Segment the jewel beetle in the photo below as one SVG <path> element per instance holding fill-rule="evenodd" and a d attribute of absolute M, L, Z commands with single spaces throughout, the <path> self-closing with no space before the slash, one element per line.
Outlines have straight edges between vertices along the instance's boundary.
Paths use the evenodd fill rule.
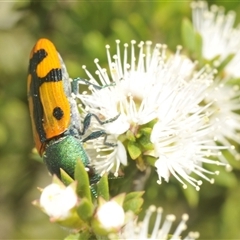
<path fill-rule="evenodd" d="M 34 140 L 36 148 L 46 165 L 51 174 L 56 174 L 60 179 L 60 167 L 73 178 L 74 176 L 74 171 L 77 159 L 81 159 L 86 169 L 89 169 L 89 176 L 90 184 L 94 184 L 99 181 L 100 177 L 90 165 L 90 161 L 88 156 L 82 145 L 83 142 L 103 136 L 105 136 L 104 141 L 106 145 L 114 146 L 114 144 L 105 142 L 107 135 L 105 131 L 101 130 L 93 132 L 83 140 L 82 137 L 88 128 L 93 116 L 101 124 L 105 124 L 116 120 L 118 116 L 102 122 L 95 114 L 88 113 L 84 119 L 82 130 L 80 128 L 80 118 L 76 102 L 70 94 L 77 89 L 73 89 L 66 68 L 60 55 L 51 41 L 43 38 L 37 41 L 30 54 L 27 83 L 28 100 Z M 73 81 L 75 87 L 77 83 Z M 77 81 L 82 80 L 78 78 Z"/>

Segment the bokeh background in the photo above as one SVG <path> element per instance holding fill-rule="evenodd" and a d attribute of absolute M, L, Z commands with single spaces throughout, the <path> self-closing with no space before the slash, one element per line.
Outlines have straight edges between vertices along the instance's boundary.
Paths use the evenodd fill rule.
<path fill-rule="evenodd" d="M 0 239 L 62 239 L 69 233 L 55 224 L 50 224 L 47 216 L 34 207 L 30 202 L 39 197 L 38 187 L 44 187 L 50 183 L 51 179 L 45 167 L 37 156 L 32 153 L 33 141 L 27 102 L 26 84 L 29 54 L 36 41 L 41 37 L 45 37 L 53 41 L 64 60 L 71 77 L 86 77 L 81 65 L 87 65 L 88 70 L 94 73 L 96 69 L 93 60 L 99 58 L 102 66 L 106 65 L 105 45 L 110 43 L 112 52 L 114 53 L 116 38 L 128 43 L 133 39 L 139 41 L 150 40 L 154 43 L 166 43 L 169 49 L 175 51 L 177 45 L 182 44 L 181 33 L 181 22 L 185 17 L 191 19 L 190 1 L 63 1 L 16 1 L 6 2 L 0 1 Z M 233 172 L 227 173 L 222 167 L 220 175 L 216 177 L 216 183 L 212 185 L 205 181 L 199 193 L 190 186 L 185 191 L 173 178 L 170 183 L 156 186 L 156 173 L 152 172 L 153 177 L 147 181 L 144 207 L 154 204 L 158 206 L 163 206 L 165 214 L 175 213 L 179 222 L 182 214 L 186 212 L 190 215 L 188 230 L 195 230 L 201 233 L 200 239 L 240 239 L 240 163 L 231 158 L 230 160 L 234 168 Z M 223 5 L 227 11 L 234 9 L 237 13 L 236 23 L 240 23 L 240 1 L 207 1 L 211 4 Z M 126 177 L 118 180 L 125 184 L 130 180 Z"/>

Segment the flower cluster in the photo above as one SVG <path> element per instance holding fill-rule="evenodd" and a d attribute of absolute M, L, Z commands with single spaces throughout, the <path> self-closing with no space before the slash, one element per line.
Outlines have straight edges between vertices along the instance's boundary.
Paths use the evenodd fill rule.
<path fill-rule="evenodd" d="M 181 233 L 187 228 L 186 222 L 188 219 L 188 215 L 183 213 L 182 220 L 179 224 L 175 231 L 171 235 L 170 231 L 172 223 L 176 220 L 175 215 L 171 214 L 172 215 L 167 215 L 163 223 L 161 224 L 163 218 L 162 214 L 163 210 L 161 207 L 157 208 L 154 206 L 150 206 L 146 212 L 146 214 L 142 222 L 137 222 L 132 219 L 126 225 L 122 230 L 120 234 L 120 239 L 160 239 L 164 240 L 171 239 L 171 240 L 178 239 L 182 239 Z M 187 236 L 183 239 L 193 240 L 199 237 L 199 232 L 189 232 Z M 154 226 L 152 231 L 149 235 L 149 223 L 152 216 L 156 211 L 156 217 L 154 222 Z M 114 236 L 114 238 L 109 237 L 112 239 L 119 239 Z"/>
<path fill-rule="evenodd" d="M 194 59 L 182 54 L 182 46 L 177 46 L 176 51 L 172 53 L 165 44 L 154 44 L 150 41 L 137 43 L 134 39 L 129 43 L 121 44 L 120 40 L 116 40 L 116 53 L 112 55 L 109 44 L 106 48 L 109 70 L 100 66 L 98 58 L 94 61 L 97 69 L 95 78 L 84 64 L 83 68 L 88 79 L 80 80 L 78 84 L 88 86 L 86 91 L 81 85 L 80 92 L 74 92 L 73 104 L 76 117 L 74 123 L 77 127 L 88 112 L 98 117 L 92 119 L 86 134 L 92 131 L 102 130 L 108 135 L 84 142 L 83 146 L 87 153 L 91 162 L 85 167 L 81 162 L 77 164 L 74 177 L 76 181 L 63 174 L 61 179 L 70 184 L 67 188 L 57 181 L 43 190 L 41 198 L 35 205 L 39 206 L 46 214 L 50 216 L 50 220 L 70 229 L 79 234 L 78 238 L 88 238 L 81 235 L 83 231 L 108 239 L 181 239 L 182 231 L 186 229 L 187 214 L 182 215 L 182 220 L 174 232 L 170 235 L 171 224 L 175 219 L 175 215 L 168 215 L 161 225 L 162 208 L 149 207 L 142 223 L 136 220 L 143 202 L 142 192 L 122 194 L 110 199 L 106 173 L 112 173 L 116 177 L 124 171 L 124 167 L 134 162 L 137 169 L 143 172 L 147 170 L 149 166 L 155 169 L 157 174 L 157 183 L 168 182 L 174 177 L 186 189 L 189 183 L 199 192 L 202 179 L 214 184 L 214 175 L 219 174 L 218 170 L 209 170 L 208 165 L 222 166 L 231 171 L 227 155 L 233 156 L 236 160 L 240 160 L 240 156 L 234 146 L 240 141 L 240 127 L 240 94 L 239 87 L 236 83 L 240 75 L 239 65 L 240 57 L 240 29 L 234 27 L 235 12 L 224 13 L 224 9 L 214 5 L 209 8 L 205 1 L 192 2 L 192 30 L 201 40 L 201 59 Z M 98 196 L 97 203 L 92 203 L 91 190 L 94 184 L 90 185 L 88 179 L 92 169 L 98 174 L 100 181 L 97 188 L 93 195 Z M 196 232 L 190 232 L 186 239 L 196 239 L 200 235 Z M 152 231 L 150 220 L 157 211 Z M 76 106 L 75 99 L 79 102 L 80 115 Z M 89 167 L 88 174 L 84 171 Z"/>
<path fill-rule="evenodd" d="M 213 85 L 208 90 L 207 95 L 204 100 L 204 104 L 213 103 L 210 108 L 211 115 L 209 120 L 216 130 L 215 131 L 213 137 L 224 146 L 228 146 L 228 150 L 236 160 L 240 159 L 239 153 L 235 150 L 235 146 L 232 142 L 238 143 L 240 139 L 239 132 L 240 128 L 238 111 L 240 110 L 239 91 L 239 86 L 232 80 L 240 77 L 239 63 L 240 53 L 240 27 L 234 28 L 235 16 L 235 12 L 231 11 L 226 14 L 224 12 L 224 8 L 213 5 L 209 9 L 207 2 L 201 1 L 191 3 L 192 9 L 193 27 L 202 36 L 202 57 L 208 61 L 212 61 L 213 66 L 220 68 L 219 73 L 215 80 Z M 224 156 L 220 154 L 219 159 L 226 164 L 227 169 L 231 170 L 231 167 Z"/>
<path fill-rule="evenodd" d="M 192 10 L 193 25 L 195 29 L 199 32 L 203 40 L 202 53 L 204 57 L 209 60 L 215 60 L 215 65 L 221 64 L 227 57 L 231 56 L 232 58 L 229 64 L 225 67 L 226 74 L 235 77 L 240 77 L 240 71 L 238 65 L 240 58 L 240 27 L 234 28 L 235 19 L 236 15 L 234 11 L 229 11 L 226 15 L 224 12 L 224 8 L 213 5 L 209 8 L 207 2 L 203 1 L 199 1 L 197 2 L 192 2 Z"/>
<path fill-rule="evenodd" d="M 81 211 L 84 213 L 86 219 L 88 210 L 85 205 L 85 209 L 81 208 L 80 206 L 86 204 L 85 200 L 79 197 L 76 191 L 76 182 L 75 182 L 67 187 L 56 181 L 43 189 L 41 197 L 39 201 L 35 201 L 34 204 L 41 208 L 50 218 L 51 221 L 59 224 L 69 229 L 76 234 L 79 230 L 84 231 L 87 227 L 87 222 L 91 221 L 92 228 L 97 235 L 102 236 L 108 236 L 108 239 L 170 239 L 167 237 L 171 236 L 171 239 L 180 239 L 182 232 L 186 230 L 187 226 L 185 222 L 189 219 L 187 214 L 183 214 L 182 219 L 175 231 L 171 234 L 170 230 L 172 224 L 177 218 L 173 215 L 167 215 L 165 220 L 161 225 L 163 209 L 159 207 L 158 209 L 154 206 L 150 206 L 142 222 L 136 220 L 136 214 L 132 211 L 126 211 L 123 206 L 127 198 L 126 194 L 121 194 L 107 201 L 102 198 L 98 198 L 98 205 L 92 215 L 93 216 L 88 215 L 88 220 L 83 218 Z M 191 232 L 183 239 L 194 240 L 199 237 L 199 232 Z M 155 219 L 154 227 L 149 236 L 149 226 L 151 217 L 155 212 L 157 212 Z M 78 234 L 79 239 L 84 238 L 84 235 Z"/>
<path fill-rule="evenodd" d="M 138 169 L 144 171 L 148 165 L 155 166 L 159 179 L 158 183 L 162 183 L 162 179 L 168 182 L 171 175 L 175 177 L 186 188 L 186 181 L 198 190 L 203 181 L 196 179 L 189 174 L 193 173 L 213 184 L 214 179 L 209 176 L 219 173 L 207 170 L 204 164 L 224 165 L 230 171 L 231 167 L 221 150 L 226 149 L 238 160 L 239 156 L 232 141 L 239 142 L 240 138 L 237 133 L 240 129 L 238 112 L 240 108 L 239 93 L 239 87 L 230 83 L 232 78 L 238 76 L 235 70 L 230 72 L 238 58 L 240 46 L 240 30 L 233 28 L 235 15 L 232 11 L 225 15 L 223 8 L 214 6 L 209 10 L 206 2 L 192 2 L 193 16 L 193 27 L 202 37 L 202 54 L 205 59 L 210 61 L 209 65 L 203 66 L 198 70 L 197 62 L 192 62 L 188 57 L 181 54 L 181 46 L 178 45 L 176 53 L 171 53 L 164 44 L 157 44 L 153 47 L 150 41 L 137 43 L 131 40 L 130 48 L 127 43 L 123 44 L 124 48 L 121 52 L 120 41 L 116 40 L 116 54 L 111 55 L 109 45 L 106 46 L 109 69 L 109 75 L 106 69 L 100 66 L 98 59 L 95 59 L 97 79 L 83 66 L 89 80 L 89 89 L 91 93 L 83 92 L 77 96 L 87 110 L 106 119 L 120 114 L 117 120 L 101 127 L 109 134 L 109 139 L 117 145 L 115 149 L 106 148 L 106 146 L 98 141 L 91 142 L 89 153 L 92 157 L 92 163 L 100 174 L 111 171 L 117 176 L 120 165 L 127 165 L 127 153 L 135 161 Z M 223 62 L 226 66 L 220 74 L 215 68 L 219 68 Z M 91 151 L 94 147 L 98 151 Z M 138 54 L 135 52 L 138 47 Z"/>
<path fill-rule="evenodd" d="M 93 85 L 89 87 L 91 94 L 84 92 L 78 95 L 85 107 L 92 113 L 108 118 L 120 114 L 118 119 L 104 127 L 117 144 L 116 150 L 108 155 L 98 147 L 98 151 L 102 153 L 102 158 L 93 158 L 93 164 L 100 173 L 114 166 L 115 175 L 119 168 L 120 163 L 126 164 L 126 158 L 121 156 L 126 156 L 126 150 L 131 158 L 135 160 L 138 168 L 143 171 L 149 163 L 157 168 L 160 184 L 163 179 L 168 182 L 171 175 L 175 176 L 182 184 L 185 189 L 187 181 L 198 189 L 202 182 L 190 176 L 191 171 L 210 182 L 214 180 L 206 175 L 216 173 L 205 170 L 202 163 L 208 163 L 220 165 L 225 165 L 217 160 L 211 160 L 210 157 L 218 158 L 221 154 L 220 149 L 228 148 L 215 145 L 213 134 L 216 130 L 215 126 L 211 124 L 210 117 L 214 112 L 209 113 L 214 100 L 206 104 L 202 104 L 213 84 L 214 71 L 205 67 L 198 71 L 194 70 L 196 64 L 185 56 L 181 55 L 181 47 L 178 47 L 175 54 L 168 53 L 166 45 L 156 44 L 153 48 L 151 42 L 142 42 L 138 45 L 139 51 L 138 61 L 135 52 L 136 42 L 132 40 L 129 54 L 128 44 L 124 44 L 123 61 L 121 57 L 120 41 L 116 41 L 117 45 L 117 54 L 111 57 L 109 47 L 106 47 L 111 77 L 108 77 L 106 70 L 100 67 L 97 59 L 95 62 L 98 69 L 97 73 L 101 84 L 85 69 Z M 151 163 L 147 158 L 155 159 Z M 100 141 L 95 141 L 97 145 Z"/>

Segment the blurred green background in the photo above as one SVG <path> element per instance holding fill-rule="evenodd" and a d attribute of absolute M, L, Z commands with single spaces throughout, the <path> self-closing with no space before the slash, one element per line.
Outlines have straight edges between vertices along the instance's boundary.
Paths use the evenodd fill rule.
<path fill-rule="evenodd" d="M 177 45 L 181 44 L 181 23 L 184 17 L 191 18 L 190 1 L 72 1 L 38 1 L 0 2 L 0 142 L 0 239 L 58 239 L 63 238 L 69 234 L 55 224 L 50 224 L 47 216 L 31 205 L 31 201 L 38 198 L 40 194 L 36 187 L 43 187 L 49 184 L 51 179 L 44 165 L 32 156 L 33 141 L 27 102 L 26 84 L 29 53 L 38 38 L 45 37 L 53 41 L 64 60 L 71 77 L 86 76 L 82 69 L 82 65 L 87 65 L 88 70 L 93 73 L 96 69 L 93 62 L 94 58 L 99 58 L 102 66 L 106 65 L 105 45 L 110 43 L 113 54 L 115 47 L 115 40 L 119 39 L 123 42 L 151 40 L 155 43 L 166 43 L 171 50 L 175 51 Z M 240 186 L 240 163 L 233 160 L 234 170 L 230 173 L 226 173 L 223 168 L 214 185 L 204 182 L 199 193 L 189 186 L 187 190 L 183 190 L 179 184 L 173 179 L 169 184 L 164 183 L 160 186 L 156 186 L 156 175 L 153 170 L 153 178 L 147 182 L 146 200 L 144 206 L 152 204 L 163 206 L 166 214 L 175 213 L 179 222 L 182 213 L 187 212 L 190 216 L 187 229 L 201 232 L 201 239 L 240 239 Z M 240 1 L 209 1 L 210 5 L 214 3 L 223 6 L 228 10 L 234 10 L 238 13 L 236 22 L 240 23 Z"/>

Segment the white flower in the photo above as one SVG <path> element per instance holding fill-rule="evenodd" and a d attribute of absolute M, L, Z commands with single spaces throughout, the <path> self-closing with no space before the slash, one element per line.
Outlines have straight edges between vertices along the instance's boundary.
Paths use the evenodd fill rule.
<path fill-rule="evenodd" d="M 218 156 L 221 147 L 217 147 L 212 138 L 211 134 L 214 129 L 209 123 L 209 119 L 206 112 L 211 103 L 205 106 L 200 105 L 204 99 L 207 90 L 213 79 L 213 72 L 203 69 L 198 72 L 194 72 L 195 64 L 180 54 L 181 47 L 178 47 L 176 53 L 167 57 L 166 46 L 158 44 L 152 49 L 151 42 L 139 43 L 139 56 L 138 61 L 135 55 L 135 41 L 132 41 L 129 58 L 128 53 L 128 45 L 124 43 L 124 50 L 123 61 L 121 58 L 119 42 L 117 40 L 117 54 L 113 56 L 113 62 L 107 45 L 107 52 L 111 78 L 108 77 L 106 70 L 101 68 L 96 60 L 97 70 L 103 89 L 88 71 L 84 68 L 92 84 L 100 87 L 89 85 L 92 94 L 83 93 L 78 96 L 86 107 L 87 111 L 94 113 L 107 119 L 120 114 L 119 118 L 113 122 L 103 126 L 106 131 L 111 134 L 110 138 L 124 142 L 128 146 L 128 141 L 140 147 L 134 153 L 141 151 L 141 156 L 135 158 L 138 168 L 144 171 L 144 158 L 148 155 L 156 158 L 155 166 L 159 177 L 159 184 L 163 177 L 167 182 L 171 173 L 186 187 L 183 179 L 199 189 L 200 182 L 188 175 L 193 172 L 211 182 L 214 180 L 207 178 L 204 173 L 215 174 L 204 169 L 202 163 L 221 164 L 217 161 L 209 160 L 209 156 Z M 99 159 L 93 158 L 93 165 L 99 170 L 104 164 L 105 169 L 109 169 L 113 166 L 118 167 L 120 163 L 126 163 L 125 159 L 121 160 L 121 156 L 126 156 L 124 146 L 118 143 L 118 149 L 111 156 L 111 160 L 105 158 L 103 162 Z M 154 126 L 146 126 L 152 130 L 149 135 L 149 141 L 141 142 L 142 127 L 152 122 Z M 131 151 L 131 144 L 127 151 Z"/>
<path fill-rule="evenodd" d="M 207 2 L 203 1 L 197 2 L 192 2 L 192 11 L 193 9 L 192 15 L 194 28 L 200 33 L 203 39 L 203 56 L 209 60 L 219 55 L 224 59 L 229 53 L 234 53 L 238 47 L 240 43 L 236 38 L 239 34 L 233 27 L 235 19 L 235 12 L 231 11 L 224 15 L 224 7 L 217 7 L 216 5 L 212 5 L 209 11 Z"/>
<path fill-rule="evenodd" d="M 187 229 L 186 222 L 188 219 L 188 215 L 183 213 L 182 219 L 175 231 L 172 234 L 170 231 L 172 223 L 175 221 L 176 217 L 173 215 L 167 215 L 163 223 L 161 225 L 163 208 L 157 208 L 157 210 L 155 206 L 150 206 L 145 215 L 143 222 L 137 222 L 133 219 L 127 223 L 125 227 L 124 227 L 119 235 L 119 238 L 116 238 L 116 236 L 110 237 L 110 239 L 156 239 L 166 240 L 168 239 L 175 240 L 179 239 L 192 240 L 196 239 L 200 236 L 198 232 L 191 232 L 184 238 L 182 238 L 182 232 Z M 155 213 L 153 212 L 157 212 L 154 223 L 153 230 L 150 232 L 149 228 L 151 216 Z"/>
<path fill-rule="evenodd" d="M 225 68 L 226 74 L 234 78 L 240 78 L 240 70 L 239 66 L 240 58 L 240 49 L 238 49 L 238 52 L 237 50 L 234 57 L 230 62 Z M 240 39 L 240 36 L 239 37 Z M 239 41 L 240 43 L 240 40 Z"/>
<path fill-rule="evenodd" d="M 114 117 L 120 113 L 118 119 L 113 122 L 103 126 L 106 132 L 115 136 L 115 140 L 122 134 L 127 132 L 129 130 L 135 134 L 137 131 L 139 126 L 149 122 L 156 118 L 156 109 L 158 106 L 157 97 L 158 99 L 158 91 L 155 91 L 154 83 L 158 77 L 157 68 L 160 58 L 164 59 L 166 47 L 159 44 L 158 43 L 153 51 L 151 49 L 151 42 L 146 42 L 146 56 L 144 52 L 144 44 L 142 41 L 139 45 L 140 50 L 138 63 L 136 68 L 136 59 L 134 51 L 134 46 L 136 42 L 132 40 L 131 53 L 131 63 L 128 65 L 128 44 L 124 44 L 124 51 L 123 64 L 121 59 L 119 41 L 117 41 L 117 55 L 113 56 L 114 61 L 112 61 L 109 50 L 110 46 L 106 46 L 109 64 L 112 80 L 110 80 L 105 70 L 100 67 L 97 60 L 95 60 L 98 69 L 97 73 L 104 89 L 98 89 L 90 85 L 91 95 L 84 93 L 78 96 L 86 107 L 87 111 L 91 112 L 99 116 L 104 116 L 104 119 L 108 119 Z M 104 164 L 105 169 L 110 169 L 113 165 L 116 170 L 115 173 L 116 175 L 120 163 L 126 165 L 126 149 L 119 143 L 115 154 L 111 154 L 110 160 L 103 155 L 103 165 L 100 158 L 95 160 L 93 157 L 93 164 L 98 172 Z M 90 82 L 101 87 L 91 74 L 87 71 L 85 66 L 83 67 L 90 79 Z M 159 49 L 163 49 L 161 54 Z M 179 67 L 176 63 L 176 68 Z M 102 150 L 99 147 L 99 152 Z"/>
<path fill-rule="evenodd" d="M 235 146 L 228 140 L 233 140 L 237 145 L 240 140 L 239 130 L 240 132 L 240 115 L 236 112 L 240 110 L 240 103 L 239 99 L 240 95 L 239 86 L 237 85 L 233 85 L 227 84 L 227 79 L 223 80 L 216 80 L 214 85 L 209 88 L 206 96 L 204 100 L 206 103 L 213 102 L 208 111 L 213 113 L 209 116 L 211 124 L 214 126 L 215 131 L 213 133 L 213 138 L 217 141 L 224 145 L 229 147 L 228 150 L 233 156 L 236 160 L 240 160 L 240 154 L 235 150 Z M 231 167 L 226 160 L 223 155 L 219 155 L 219 159 L 226 164 L 227 168 L 231 171 Z"/>
<path fill-rule="evenodd" d="M 188 182 L 199 190 L 199 186 L 202 182 L 191 177 L 189 173 L 193 172 L 203 178 L 213 183 L 213 179 L 209 179 L 204 173 L 215 174 L 219 172 L 210 172 L 204 169 L 202 163 L 221 164 L 220 162 L 208 159 L 209 156 L 219 156 L 219 148 L 213 143 L 213 139 L 210 136 L 214 128 L 209 124 L 209 120 L 208 116 L 204 111 L 209 108 L 209 105 L 202 107 L 198 104 L 204 100 L 207 89 L 211 82 L 212 73 L 200 72 L 189 81 L 185 81 L 185 79 L 180 77 L 179 76 L 177 81 L 174 77 L 174 71 L 171 75 L 169 70 L 170 79 L 165 79 L 166 82 L 162 91 L 165 95 L 163 95 L 162 104 L 158 111 L 158 122 L 154 125 L 150 140 L 155 144 L 155 152 L 151 154 L 158 159 L 155 164 L 159 178 L 159 183 L 162 183 L 161 178 L 168 182 L 171 173 L 175 177 L 182 183 L 184 188 L 188 186 L 184 183 L 183 179 Z"/>
<path fill-rule="evenodd" d="M 132 41 L 131 54 L 131 64 L 128 64 L 127 54 L 128 44 L 124 45 L 125 49 L 123 67 L 122 67 L 119 43 L 119 41 L 117 41 L 118 54 L 113 56 L 115 62 L 112 62 L 109 50 L 110 46 L 106 46 L 107 50 L 109 65 L 112 79 L 111 82 L 107 75 L 106 70 L 101 68 L 98 64 L 98 60 L 94 60 L 97 66 L 99 78 L 103 86 L 112 84 L 113 81 L 116 86 L 110 87 L 106 87 L 100 90 L 91 87 L 92 95 L 81 95 L 80 97 L 84 104 L 88 106 L 89 111 L 98 114 L 100 114 L 108 118 L 115 116 L 120 112 L 121 114 L 119 118 L 111 124 L 111 129 L 108 129 L 109 132 L 113 131 L 114 134 L 121 134 L 127 131 L 133 125 L 141 125 L 147 123 L 156 117 L 155 108 L 156 107 L 155 100 L 156 94 L 152 91 L 154 86 L 153 85 L 157 75 L 155 71 L 158 64 L 160 45 L 156 45 L 156 49 L 153 51 L 153 55 L 152 57 L 150 51 L 144 59 L 143 47 L 143 43 L 140 44 L 140 53 L 138 65 L 139 66 L 135 67 L 136 61 L 134 50 L 135 41 Z M 99 85 L 89 72 L 86 71 L 91 80 L 89 81 Z M 148 51 L 151 50 L 149 41 L 147 44 Z M 145 59 L 149 62 L 145 68 Z"/>
<path fill-rule="evenodd" d="M 210 155 L 214 156 L 218 156 L 217 152 L 215 153 L 214 149 L 219 149 L 209 140 L 203 140 L 203 137 L 210 133 L 210 128 L 202 128 L 204 119 L 199 118 L 197 122 L 193 122 L 199 117 L 195 116 L 193 118 L 189 117 L 186 121 L 182 121 L 182 126 L 174 123 L 169 125 L 169 130 L 163 131 L 158 137 L 155 144 L 156 153 L 159 157 L 155 163 L 159 179 L 158 183 L 161 184 L 161 178 L 168 182 L 171 174 L 182 183 L 184 188 L 187 188 L 185 181 L 189 182 L 192 185 L 196 187 L 196 191 L 200 189 L 198 185 L 202 185 L 202 181 L 196 179 L 190 176 L 190 173 L 194 172 L 197 175 L 213 183 L 214 181 L 213 179 L 209 179 L 204 173 L 213 174 L 218 174 L 218 172 L 213 173 L 206 170 L 202 165 L 204 163 L 208 163 L 222 165 L 217 161 L 213 161 L 206 158 Z M 160 131 L 161 124 L 156 124 L 153 130 L 153 134 L 155 134 L 155 131 Z M 163 129 L 165 127 L 162 125 Z M 181 180 L 183 179 L 186 181 Z"/>
<path fill-rule="evenodd" d="M 234 11 L 229 11 L 226 15 L 224 12 L 224 8 L 213 5 L 208 10 L 208 4 L 204 1 L 200 1 L 196 2 L 192 2 L 192 17 L 194 28 L 202 35 L 203 45 L 202 53 L 205 59 L 211 60 L 219 55 L 218 64 L 219 64 L 231 54 L 233 54 L 236 56 L 230 62 L 225 69 L 227 74 L 236 77 L 240 77 L 240 71 L 238 65 L 240 57 L 240 28 L 234 28 L 235 16 L 236 15 Z"/>
<path fill-rule="evenodd" d="M 118 177 L 118 171 L 121 164 L 125 166 L 127 165 L 127 156 L 126 151 L 122 143 L 116 139 L 112 136 L 110 135 L 107 139 L 108 142 L 117 144 L 117 147 L 106 146 L 104 143 L 104 138 L 102 137 L 99 138 L 85 143 L 84 147 L 90 158 L 95 169 L 98 173 L 102 175 L 106 172 L 110 172 L 111 171 L 114 173 L 115 177 Z"/>
<path fill-rule="evenodd" d="M 68 219 L 72 215 L 71 210 L 75 207 L 76 207 L 78 202 L 78 198 L 76 193 L 72 185 L 70 185 L 66 188 L 59 185 L 55 183 L 53 183 L 44 188 L 43 190 L 40 199 L 40 206 L 47 215 L 49 215 L 52 221 L 59 221 Z"/>
<path fill-rule="evenodd" d="M 239 154 L 235 149 L 234 145 L 229 141 L 232 140 L 238 143 L 240 139 L 239 134 L 240 126 L 239 122 L 240 118 L 237 112 L 240 108 L 240 103 L 239 98 L 240 94 L 238 86 L 233 85 L 228 81 L 232 78 L 240 78 L 240 72 L 239 64 L 240 58 L 240 27 L 234 28 L 235 16 L 235 12 L 229 11 L 226 15 L 224 12 L 224 8 L 213 5 L 208 9 L 207 2 L 202 1 L 192 3 L 193 15 L 193 24 L 195 29 L 201 34 L 203 41 L 203 55 L 206 59 L 210 60 L 218 56 L 219 58 L 214 64 L 220 65 L 223 60 L 230 55 L 233 55 L 233 59 L 227 64 L 223 70 L 224 72 L 224 79 L 219 78 L 215 80 L 213 85 L 208 88 L 204 102 L 207 104 L 212 103 L 210 107 L 207 111 L 209 114 L 210 123 L 214 128 L 213 135 L 213 139 L 228 147 L 228 149 L 235 159 L 239 160 L 240 158 Z M 224 155 L 219 155 L 220 161 L 226 164 L 227 169 L 231 171 L 231 167 Z"/>
<path fill-rule="evenodd" d="M 122 206 L 121 206 L 115 201 L 109 201 L 99 207 L 97 211 L 96 216 L 103 229 L 110 230 L 114 229 L 116 230 L 120 229 L 123 225 L 125 220 L 125 214 Z"/>

